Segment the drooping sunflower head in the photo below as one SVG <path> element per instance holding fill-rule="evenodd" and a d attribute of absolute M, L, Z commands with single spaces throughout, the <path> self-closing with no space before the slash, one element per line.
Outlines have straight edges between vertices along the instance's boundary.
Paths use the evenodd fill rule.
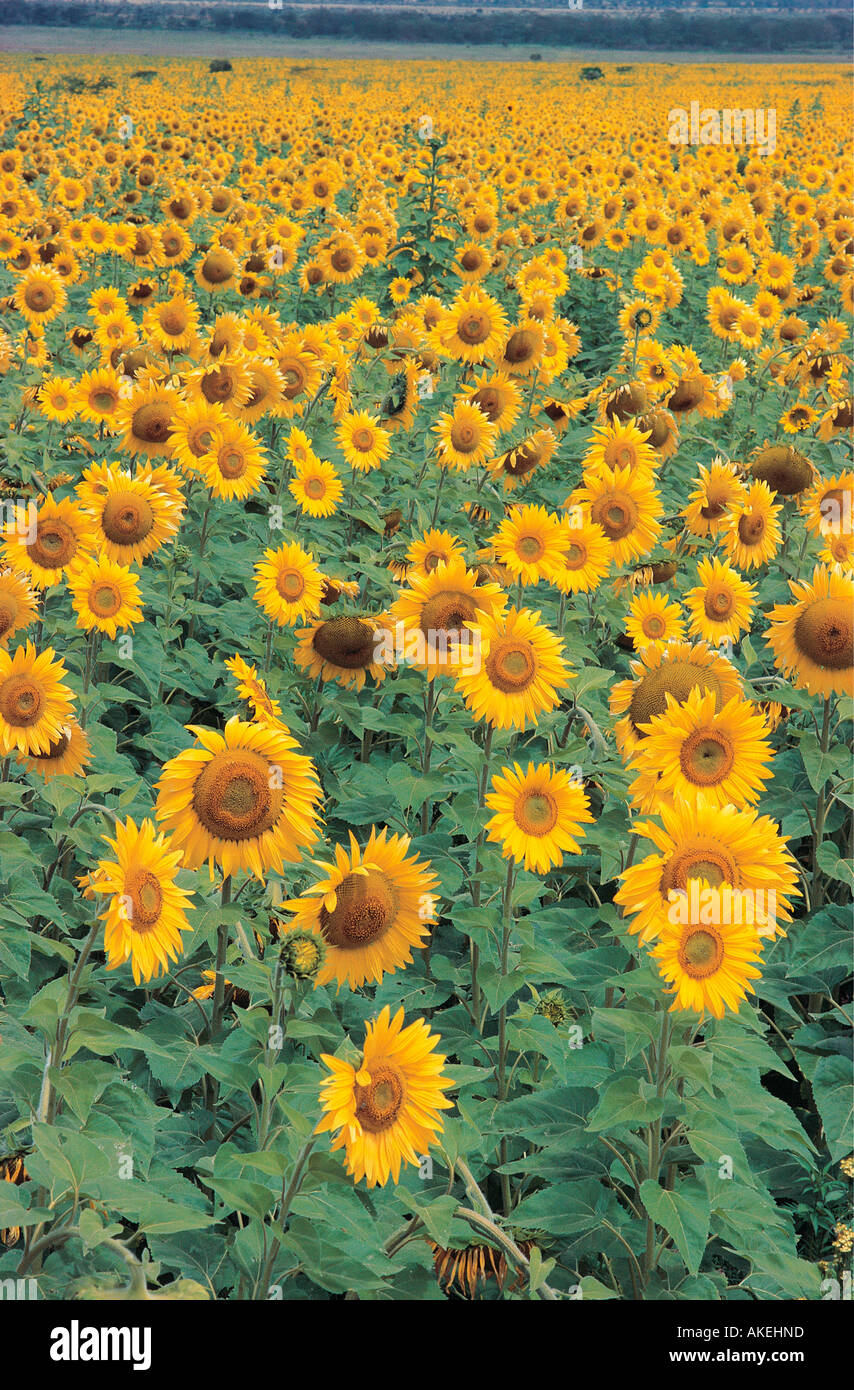
<path fill-rule="evenodd" d="M 785 497 L 796 496 L 811 487 L 816 477 L 816 471 L 810 460 L 791 445 L 770 445 L 762 448 L 755 453 L 749 467 L 750 476 L 767 484 L 773 493 Z"/>
<path fill-rule="evenodd" d="M 714 693 L 717 705 L 742 694 L 741 680 L 731 663 L 701 642 L 675 641 L 664 646 L 650 645 L 640 653 L 640 660 L 631 662 L 632 677 L 613 686 L 610 699 L 611 714 L 620 715 L 615 730 L 618 746 L 624 757 L 630 755 L 643 735 L 641 726 L 666 711 L 668 694 L 682 704 L 693 690 Z"/>
<path fill-rule="evenodd" d="M 306 671 L 310 678 L 336 682 L 343 686 L 361 690 L 368 676 L 378 682 L 383 680 L 386 673 L 382 649 L 382 637 L 384 630 L 378 620 L 347 614 L 341 614 L 315 623 L 311 627 L 297 631 L 298 644 L 294 652 L 294 659 L 297 665 Z"/>

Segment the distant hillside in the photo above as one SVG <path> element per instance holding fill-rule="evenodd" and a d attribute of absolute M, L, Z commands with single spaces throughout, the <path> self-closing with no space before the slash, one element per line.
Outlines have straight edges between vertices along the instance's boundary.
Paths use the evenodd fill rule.
<path fill-rule="evenodd" d="M 852 48 L 852 14 L 829 0 L 780 7 L 769 0 L 730 0 L 726 6 L 712 1 L 689 6 L 670 0 L 657 0 L 654 8 L 640 0 L 604 0 L 576 9 L 572 0 L 486 0 L 458 5 L 437 0 L 405 4 L 398 0 L 348 0 L 324 5 L 261 3 L 257 0 L 204 0 L 197 4 L 179 0 L 139 0 L 0 0 L 0 25 L 81 26 L 118 30 L 123 28 L 221 32 L 242 31 L 305 39 L 317 37 L 471 44 L 529 44 L 538 48 L 560 45 L 579 48 L 733 52 L 835 52 L 846 59 Z"/>

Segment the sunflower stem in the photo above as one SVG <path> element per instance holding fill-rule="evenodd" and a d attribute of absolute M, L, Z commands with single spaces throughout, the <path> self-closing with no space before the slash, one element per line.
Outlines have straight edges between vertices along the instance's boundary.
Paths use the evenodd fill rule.
<path fill-rule="evenodd" d="M 224 967 L 228 938 L 228 927 L 225 918 L 221 917 L 217 930 L 217 948 L 215 968 L 216 974 L 211 1025 L 211 1037 L 215 1038 L 219 1032 L 224 1005 L 225 987 Z M 231 902 L 232 877 L 227 874 L 223 880 L 221 892 L 221 909 L 225 909 Z"/>
<path fill-rule="evenodd" d="M 515 861 L 511 855 L 508 861 L 502 908 L 501 974 L 506 977 L 508 969 L 510 939 L 512 928 L 512 897 L 515 878 Z M 507 1007 L 506 1002 L 501 1005 L 499 1012 L 498 1060 L 497 1069 L 497 1100 L 503 1104 L 507 1095 L 507 1077 L 506 1073 L 507 1055 L 506 1027 Z M 510 1175 L 503 1171 L 500 1175 L 503 1207 L 505 1216 L 509 1216 L 511 1205 Z M 499 1149 L 500 1163 L 503 1169 L 507 1162 L 507 1137 L 501 1139 Z"/>
<path fill-rule="evenodd" d="M 484 739 L 482 768 L 478 778 L 478 815 L 482 811 L 489 780 L 493 733 L 493 725 L 487 724 Z M 480 855 L 485 837 L 485 826 L 481 826 L 472 849 L 470 874 L 472 879 L 472 904 L 475 909 L 480 906 L 482 887 L 479 877 L 480 869 Z M 474 940 L 470 938 L 472 1009 L 476 1021 L 481 1019 L 481 994 L 478 976 L 480 957 L 480 949 Z"/>

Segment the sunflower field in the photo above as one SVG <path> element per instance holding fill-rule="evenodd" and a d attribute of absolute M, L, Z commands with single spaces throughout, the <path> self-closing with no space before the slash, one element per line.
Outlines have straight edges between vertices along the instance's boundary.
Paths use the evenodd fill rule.
<path fill-rule="evenodd" d="M 0 59 L 0 1280 L 32 1279 L 44 1300 L 823 1300 L 850 1280 L 852 798 L 854 551 L 851 362 L 854 225 L 849 86 L 842 66 L 563 65 L 237 60 L 226 72 L 200 58 Z M 699 106 L 776 111 L 776 145 L 670 143 L 670 112 Z"/>

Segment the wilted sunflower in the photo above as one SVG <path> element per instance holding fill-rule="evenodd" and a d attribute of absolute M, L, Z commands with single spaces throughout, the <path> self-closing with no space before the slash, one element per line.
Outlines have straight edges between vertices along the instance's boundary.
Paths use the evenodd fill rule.
<path fill-rule="evenodd" d="M 4 554 L 12 568 L 27 575 L 35 588 L 42 589 L 59 583 L 68 568 L 90 554 L 95 547 L 96 539 L 91 520 L 80 505 L 68 499 L 56 500 L 49 492 L 38 505 L 15 506 L 14 524 L 7 523 L 5 528 Z"/>
<path fill-rule="evenodd" d="M 0 648 L 0 751 L 4 756 L 16 749 L 23 754 L 45 754 L 60 737 L 71 716 L 74 698 L 73 692 L 63 681 L 67 669 L 51 647 L 38 654 L 30 641 L 10 654 Z"/>
<path fill-rule="evenodd" d="M 661 804 L 656 811 L 661 827 L 650 821 L 636 822 L 632 830 L 652 842 L 657 852 L 620 873 L 621 885 L 613 898 L 631 919 L 627 927 L 644 942 L 657 937 L 669 912 L 672 894 L 686 891 L 691 881 L 706 879 L 713 888 L 726 883 L 754 904 L 754 920 L 761 935 L 773 935 L 782 930 L 780 923 L 791 921 L 790 899 L 799 894 L 797 864 L 773 820 L 752 810 L 708 805 L 692 806 L 676 799 L 672 805 Z"/>
<path fill-rule="evenodd" d="M 303 512 L 314 517 L 326 517 L 334 514 L 343 495 L 343 485 L 334 467 L 330 462 L 319 459 L 313 456 L 297 467 L 294 478 L 289 485 L 289 489 Z"/>
<path fill-rule="evenodd" d="M 300 897 L 283 905 L 293 916 L 295 926 L 319 930 L 326 943 L 326 958 L 315 979 L 318 986 L 334 981 L 355 990 L 367 982 L 375 983 L 412 961 L 412 949 L 425 945 L 430 926 L 437 921 L 435 890 L 439 883 L 428 862 L 408 853 L 412 839 L 372 827 L 368 842 L 361 851 L 351 830 L 349 853 L 342 845 L 335 846 L 335 863 L 314 861 L 326 876 L 303 891 Z"/>
<path fill-rule="evenodd" d="M 630 766 L 638 775 L 630 788 L 630 795 L 643 812 L 655 811 L 661 796 L 679 796 L 689 805 L 704 804 L 746 806 L 759 800 L 765 783 L 772 775 L 769 766 L 774 754 L 768 742 L 768 727 L 760 710 L 738 695 L 717 709 L 715 693 L 694 689 L 681 704 L 668 693 L 666 711 L 639 727 L 644 737 L 632 754 Z"/>
<path fill-rule="evenodd" d="M 311 555 L 296 542 L 281 546 L 278 551 L 266 550 L 262 561 L 255 565 L 256 582 L 255 599 L 265 613 L 280 625 L 291 625 L 303 619 L 314 618 L 319 614 L 323 589 L 323 577 Z"/>
<path fill-rule="evenodd" d="M 576 836 L 584 837 L 582 823 L 594 821 L 584 789 L 565 769 L 556 769 L 548 764 L 529 764 L 526 772 L 514 761 L 513 769 L 505 768 L 491 780 L 493 791 L 484 797 L 485 805 L 496 813 L 486 824 L 487 839 L 502 843 L 503 858 L 511 857 L 529 871 L 543 873 L 562 864 L 565 853 L 581 853 Z"/>
<path fill-rule="evenodd" d="M 699 585 L 685 593 L 684 601 L 690 615 L 689 635 L 699 637 L 715 646 L 724 640 L 735 641 L 749 628 L 757 590 L 731 566 L 713 557 L 700 560 L 698 567 Z"/>
<path fill-rule="evenodd" d="M 312 679 L 333 680 L 345 687 L 362 690 L 368 675 L 378 683 L 384 679 L 386 671 L 381 655 L 383 629 L 377 619 L 346 614 L 319 621 L 310 627 L 296 631 L 297 645 L 293 654 L 296 665 L 305 670 Z"/>
<path fill-rule="evenodd" d="M 0 572 L 0 646 L 6 646 L 9 640 L 16 632 L 29 626 L 36 616 L 37 606 L 35 595 L 24 577 L 11 568 L 2 568 Z"/>
<path fill-rule="evenodd" d="M 536 725 L 540 714 L 554 709 L 560 702 L 559 690 L 565 688 L 572 676 L 563 658 L 561 640 L 540 622 L 540 614 L 529 610 L 510 608 L 505 615 L 486 616 L 473 620 L 479 630 L 481 663 L 456 670 L 454 682 L 475 718 L 484 718 L 494 727 L 523 729 L 530 723 Z"/>
<path fill-rule="evenodd" d="M 649 555 L 661 531 L 661 504 L 650 473 L 626 468 L 608 469 L 603 467 L 584 475 L 584 485 L 572 493 L 565 506 L 580 506 L 589 512 L 589 519 L 601 526 L 612 545 L 614 562 L 619 566 Z"/>
<path fill-rule="evenodd" d="M 113 640 L 118 630 L 132 627 L 143 619 L 138 577 L 128 568 L 103 553 L 96 558 L 87 558 L 82 564 L 74 566 L 68 575 L 68 587 L 72 597 L 72 606 L 77 614 L 77 626 L 85 630 L 96 629 Z"/>
<path fill-rule="evenodd" d="M 476 640 L 468 628 L 481 623 L 484 618 L 502 610 L 506 601 L 499 585 L 491 583 L 479 583 L 476 574 L 469 570 L 461 557 L 455 556 L 446 563 L 440 563 L 429 573 L 412 572 L 408 577 L 408 586 L 401 591 L 389 614 L 392 624 L 403 624 L 403 649 L 407 660 L 424 669 L 429 679 L 456 669 L 462 660 L 469 662 L 476 650 Z"/>
<path fill-rule="evenodd" d="M 237 653 L 233 658 L 228 658 L 223 662 L 236 681 L 238 694 L 252 706 L 254 719 L 261 723 L 274 725 L 280 722 L 282 717 L 282 707 L 268 693 L 265 682 L 258 676 L 256 667 L 248 665 Z"/>
<path fill-rule="evenodd" d="M 512 490 L 522 483 L 537 469 L 546 466 L 553 456 L 557 447 L 557 440 L 553 431 L 549 426 L 531 434 L 507 451 L 499 455 L 488 463 L 489 470 L 495 478 L 501 477 L 505 490 Z"/>
<path fill-rule="evenodd" d="M 562 560 L 563 535 L 558 518 L 541 506 L 527 505 L 512 508 L 495 533 L 489 540 L 489 546 L 497 560 L 506 567 L 512 577 L 523 585 L 535 585 L 543 579 L 550 580 L 555 570 L 560 568 Z"/>
<path fill-rule="evenodd" d="M 603 529 L 596 522 L 583 520 L 582 514 L 576 517 L 572 513 L 560 519 L 560 557 L 549 577 L 562 593 L 588 592 L 597 588 L 612 565 L 613 549 Z"/>
<path fill-rule="evenodd" d="M 749 475 L 752 479 L 764 481 L 773 493 L 783 497 L 795 496 L 811 488 L 816 478 L 816 470 L 809 459 L 790 445 L 766 445 L 755 453 L 749 465 Z"/>
<path fill-rule="evenodd" d="M 716 1018 L 722 1018 L 727 1007 L 737 1013 L 740 1003 L 752 989 L 751 981 L 760 978 L 761 972 L 754 964 L 761 959 L 762 942 L 754 925 L 727 920 L 727 896 L 725 890 L 710 887 L 705 880 L 699 880 L 696 892 L 683 894 L 684 912 L 673 911 L 674 920 L 664 920 L 658 944 L 650 951 L 663 978 L 671 984 L 668 992 L 675 995 L 670 1011 L 693 1011 L 700 1014 L 710 1013 Z"/>
<path fill-rule="evenodd" d="M 631 664 L 632 677 L 612 687 L 610 699 L 611 715 L 620 715 L 615 730 L 618 748 L 624 757 L 628 756 L 642 737 L 641 726 L 665 711 L 667 693 L 682 703 L 694 689 L 714 692 L 719 706 L 742 692 L 741 680 L 731 663 L 701 642 L 676 641 L 664 647 L 657 645 L 646 647 Z"/>
<path fill-rule="evenodd" d="M 783 506 L 773 503 L 773 494 L 766 483 L 758 481 L 751 484 L 745 497 L 731 506 L 729 518 L 723 532 L 723 544 L 728 558 L 734 565 L 744 570 L 764 565 L 777 553 L 782 537 L 778 518 Z"/>
<path fill-rule="evenodd" d="M 183 751 L 164 765 L 158 786 L 157 819 L 164 822 L 188 869 L 217 862 L 227 876 L 243 869 L 262 879 L 270 868 L 280 872 L 284 862 L 299 863 L 302 849 L 311 846 L 317 838 L 318 803 L 321 794 L 313 762 L 297 751 L 297 743 L 284 728 L 244 722 L 235 716 L 228 721 L 222 733 L 196 726 L 187 726 L 198 740 L 197 746 Z"/>
<path fill-rule="evenodd" d="M 131 454 L 152 457 L 168 455 L 171 451 L 171 435 L 174 428 L 179 407 L 179 399 L 176 393 L 169 388 L 152 382 L 138 387 L 127 397 L 122 399 L 115 413 L 115 428 L 121 435 L 121 447 Z"/>
<path fill-rule="evenodd" d="M 684 638 L 684 620 L 680 605 L 668 599 L 667 595 L 649 590 L 642 590 L 635 595 L 630 604 L 625 626 L 626 633 L 632 639 L 635 649 L 639 651 L 655 643 L 663 643 Z"/>
<path fill-rule="evenodd" d="M 80 775 L 91 758 L 90 742 L 76 719 L 72 718 L 61 730 L 59 735 L 44 753 L 26 755 L 18 754 L 17 759 L 28 771 L 38 773 L 47 784 L 59 775 Z"/>
<path fill-rule="evenodd" d="M 130 959 L 135 982 L 148 981 L 167 971 L 171 960 L 176 961 L 184 949 L 181 933 L 192 930 L 186 914 L 187 901 L 192 894 L 174 883 L 183 857 L 166 835 L 157 834 L 152 820 L 145 819 L 138 828 L 130 817 L 125 823 L 117 822 L 115 839 L 103 837 L 115 853 L 115 860 L 100 860 L 91 885 L 96 893 L 111 895 L 110 903 L 100 916 L 105 922 L 105 947 L 108 969 L 113 970 Z"/>
<path fill-rule="evenodd" d="M 391 1178 L 398 1183 L 402 1164 L 418 1166 L 444 1126 L 439 1111 L 453 1106 L 443 1093 L 454 1083 L 440 1074 L 446 1058 L 434 1051 L 440 1039 L 421 1018 L 405 1028 L 402 1007 L 392 1020 L 388 1004 L 376 1020 L 367 1024 L 364 1051 L 358 1068 L 338 1058 L 323 1053 L 321 1059 L 332 1075 L 321 1083 L 320 1094 L 325 1113 L 314 1132 L 338 1131 L 330 1149 L 346 1149 L 347 1171 L 357 1183 L 364 1177 L 369 1187 L 385 1184 Z"/>
<path fill-rule="evenodd" d="M 788 580 L 795 602 L 775 606 L 768 615 L 770 626 L 764 640 L 773 649 L 776 665 L 796 687 L 829 699 L 833 694 L 854 694 L 854 576 L 817 565 L 810 581 Z"/>

